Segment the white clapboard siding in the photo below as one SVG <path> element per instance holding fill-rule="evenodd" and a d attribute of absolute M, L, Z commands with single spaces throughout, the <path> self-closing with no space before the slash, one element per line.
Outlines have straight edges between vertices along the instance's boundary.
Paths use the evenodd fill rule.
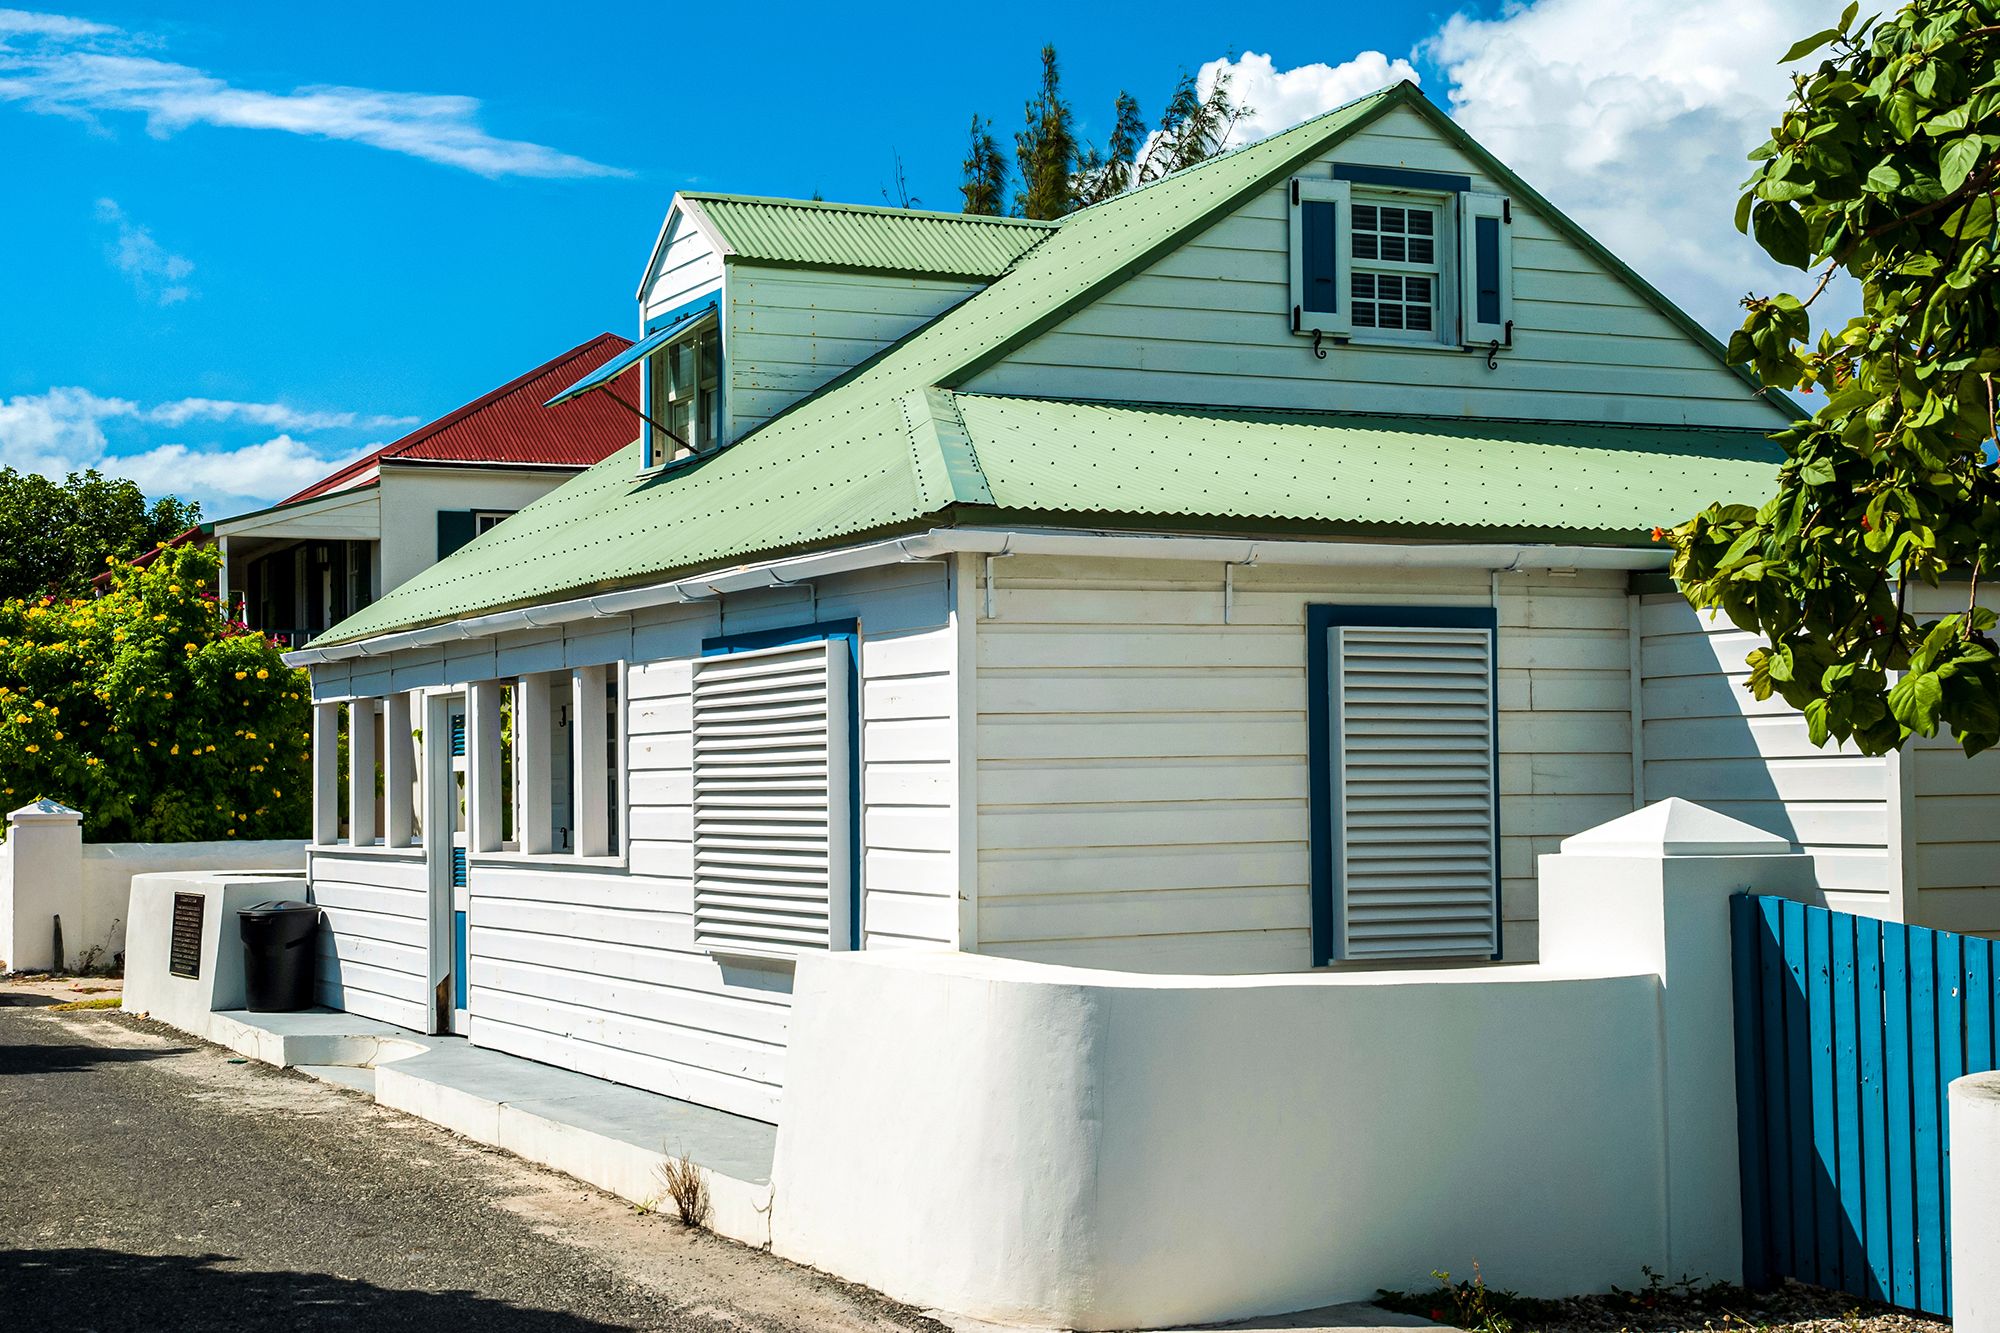
<path fill-rule="evenodd" d="M 1341 936 L 1340 957 L 1353 958 L 1490 956 L 1497 947 L 1492 635 L 1484 628 L 1341 626 L 1330 631 L 1331 686 L 1338 715 L 1336 766 L 1339 876 L 1336 910 Z"/>
<path fill-rule="evenodd" d="M 1644 794 L 1649 803 L 1674 796 L 1696 802 L 1790 839 L 1814 856 L 1820 886 L 1852 903 L 1873 901 L 1877 906 L 1852 909 L 1886 913 L 1893 895 L 1889 834 L 1890 770 L 1886 761 L 1836 746 L 1813 747 L 1804 720 L 1778 698 L 1758 702 L 1743 687 L 1750 672 L 1744 657 L 1760 642 L 1723 619 L 1696 612 L 1677 594 L 1649 594 L 1641 600 L 1641 640 Z"/>
<path fill-rule="evenodd" d="M 1514 339 L 1490 371 L 1483 356 L 1452 349 L 1350 344 L 1330 348 L 1322 360 L 1290 328 L 1288 196 L 1282 183 L 1245 202 L 1230 215 L 970 380 L 971 391 L 1138 401 L 1599 422 L 1643 422 L 1776 428 L 1781 418 L 1707 350 L 1517 197 L 1513 200 Z M 1476 191 L 1505 191 L 1408 109 L 1398 109 L 1353 136 L 1297 174 L 1326 178 L 1333 162 L 1468 174 Z"/>
<path fill-rule="evenodd" d="M 694 935 L 697 946 L 721 952 L 788 955 L 801 951 L 846 947 L 850 939 L 850 674 L 847 641 L 836 639 L 702 658 L 692 667 Z"/>
<path fill-rule="evenodd" d="M 731 261 L 726 282 L 728 343 L 725 358 L 730 385 L 725 399 L 732 437 L 742 434 L 981 289 L 979 282 L 776 267 Z"/>
<path fill-rule="evenodd" d="M 996 564 L 995 616 L 977 623 L 979 934 L 981 951 L 1028 959 L 1155 971 L 1298 970 L 1311 966 L 1305 614 L 1308 604 L 1490 605 L 1493 590 L 1486 574 L 1406 573 L 1265 565 L 1236 571 L 1229 621 L 1224 623 L 1222 567 L 1181 562 L 1015 556 Z M 1497 639 L 1502 952 L 1509 961 L 1536 957 L 1534 858 L 1568 836 L 1631 810 L 1630 629 L 1622 574 L 1512 575 L 1501 580 Z"/>
<path fill-rule="evenodd" d="M 428 1028 L 428 871 L 420 855 L 362 851 L 345 854 L 314 850 L 309 857 L 311 897 L 322 910 L 324 925 L 318 936 L 317 1003 L 421 1032 Z"/>
<path fill-rule="evenodd" d="M 1988 750 L 1968 759 L 1958 741 L 1942 728 L 1936 737 L 1912 737 L 1901 760 L 1901 780 L 1908 786 L 1903 919 L 1915 925 L 2000 937 L 2000 750 Z M 1911 612 L 1924 621 L 1965 610 L 1968 590 L 1965 584 L 1950 584 L 1934 589 L 1919 585 L 1911 590 Z M 1979 601 L 1990 610 L 2000 605 L 2000 600 L 1983 590 Z"/>
<path fill-rule="evenodd" d="M 641 314 L 647 319 L 676 308 L 717 287 L 723 277 L 723 260 L 701 230 L 676 210 L 666 222 L 663 236 L 644 283 Z"/>

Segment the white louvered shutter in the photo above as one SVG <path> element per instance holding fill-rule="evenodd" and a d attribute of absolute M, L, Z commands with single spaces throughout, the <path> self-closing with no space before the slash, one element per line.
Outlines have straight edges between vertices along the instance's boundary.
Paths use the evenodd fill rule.
<path fill-rule="evenodd" d="M 1331 686 L 1338 730 L 1334 783 L 1337 810 L 1340 958 L 1490 957 L 1496 950 L 1497 874 L 1492 632 L 1485 628 L 1339 626 L 1330 630 Z"/>
<path fill-rule="evenodd" d="M 693 666 L 693 767 L 694 925 L 696 946 L 716 952 L 773 955 L 850 946 L 850 670 L 845 641 L 825 641 L 701 658 Z"/>

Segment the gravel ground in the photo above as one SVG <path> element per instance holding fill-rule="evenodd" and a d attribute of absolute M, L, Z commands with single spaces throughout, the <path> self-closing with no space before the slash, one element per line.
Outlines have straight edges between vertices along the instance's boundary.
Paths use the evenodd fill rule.
<path fill-rule="evenodd" d="M 1657 1283 L 1646 1289 L 1549 1301 L 1524 1299 L 1501 1293 L 1476 1294 L 1464 1284 L 1431 1292 L 1401 1293 L 1382 1302 L 1390 1308 L 1489 1333 L 1611 1333 L 1750 1333 L 1753 1329 L 1773 1333 L 1950 1333 L 1951 1323 L 1870 1303 L 1847 1294 L 1789 1282 L 1773 1292 L 1755 1293 L 1739 1287 Z"/>
<path fill-rule="evenodd" d="M 596 1330 L 937 1330 L 943 1326 L 869 1292 L 704 1233 L 690 1232 L 575 1182 L 378 1106 L 369 1098 L 258 1064 L 233 1062 L 228 1052 L 110 1011 L 50 1012 L 51 995 L 0 990 L 0 1327 L 45 1330 L 477 1330 L 481 1333 L 584 1333 Z"/>

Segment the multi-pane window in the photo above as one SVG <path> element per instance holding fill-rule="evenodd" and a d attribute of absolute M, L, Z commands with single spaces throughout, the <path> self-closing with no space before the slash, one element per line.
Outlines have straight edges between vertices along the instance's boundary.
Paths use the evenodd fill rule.
<path fill-rule="evenodd" d="M 721 439 L 721 396 L 719 390 L 719 337 L 711 322 L 710 328 L 672 343 L 651 358 L 653 417 L 666 431 L 652 430 L 650 456 L 656 465 L 711 448 Z"/>
<path fill-rule="evenodd" d="M 1314 339 L 1313 350 L 1324 360 L 1326 341 L 1466 348 L 1490 355 L 1516 342 L 1511 279 L 1512 202 L 1506 197 L 1472 190 L 1468 177 L 1433 172 L 1335 165 L 1333 178 L 1302 176 L 1290 181 L 1290 325 L 1293 333 Z"/>
<path fill-rule="evenodd" d="M 1355 329 L 1434 337 L 1438 327 L 1438 295 L 1442 277 L 1439 239 L 1441 208 L 1419 203 L 1356 202 L 1352 204 L 1351 246 L 1352 324 Z"/>

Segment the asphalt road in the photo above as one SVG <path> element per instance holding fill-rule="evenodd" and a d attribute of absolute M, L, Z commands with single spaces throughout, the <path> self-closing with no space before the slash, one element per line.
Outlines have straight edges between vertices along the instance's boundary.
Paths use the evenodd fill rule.
<path fill-rule="evenodd" d="M 594 1190 L 301 1076 L 229 1060 L 228 1052 L 106 1012 L 52 1013 L 0 991 L 0 1328 L 44 1330 L 476 1330 L 480 1333 L 585 1333 L 596 1330 L 935 1330 L 941 1326 L 866 1291 L 634 1209 Z"/>

